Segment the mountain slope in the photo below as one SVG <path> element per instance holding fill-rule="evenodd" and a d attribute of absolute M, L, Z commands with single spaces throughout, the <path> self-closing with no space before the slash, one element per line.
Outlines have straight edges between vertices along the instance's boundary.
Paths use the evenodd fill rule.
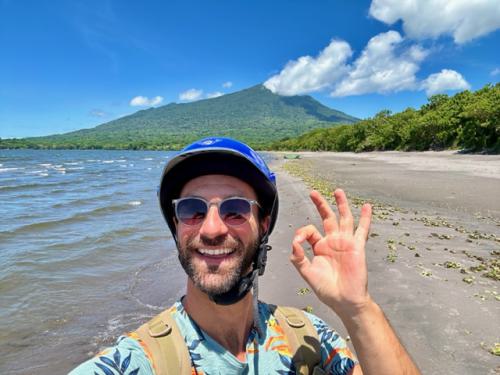
<path fill-rule="evenodd" d="M 215 98 L 189 103 L 178 104 L 172 103 L 161 107 L 138 111 L 131 115 L 92 128 L 59 135 L 24 139 L 34 147 L 49 148 L 117 148 L 178 149 L 187 143 L 200 137 L 213 135 L 234 137 L 247 142 L 256 147 L 264 147 L 274 141 L 289 137 L 297 136 L 311 129 L 329 127 L 337 123 L 353 123 L 359 120 L 342 112 L 328 108 L 309 96 L 301 96 L 285 97 L 274 94 L 261 84 L 247 89 Z"/>

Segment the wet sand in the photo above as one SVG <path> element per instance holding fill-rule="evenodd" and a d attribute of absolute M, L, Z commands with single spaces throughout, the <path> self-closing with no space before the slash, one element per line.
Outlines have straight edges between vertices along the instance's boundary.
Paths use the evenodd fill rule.
<path fill-rule="evenodd" d="M 424 374 L 500 374 L 500 357 L 488 352 L 500 339 L 500 297 L 498 274 L 500 263 L 500 156 L 482 155 L 461 155 L 450 152 L 430 152 L 418 153 L 380 152 L 362 154 L 340 153 L 301 153 L 301 160 L 283 160 L 283 154 L 278 154 L 273 166 L 277 172 L 281 201 L 278 225 L 271 238 L 273 249 L 269 254 L 268 267 L 260 285 L 260 296 L 263 300 L 303 308 L 307 306 L 346 337 L 346 332 L 339 319 L 316 299 L 288 260 L 293 234 L 298 227 L 311 223 L 320 227 L 318 216 L 308 197 L 311 186 L 328 193 L 339 187 L 344 189 L 354 205 L 353 212 L 357 218 L 362 200 L 374 203 L 374 216 L 367 252 L 370 294 L 382 308 L 404 344 Z"/>

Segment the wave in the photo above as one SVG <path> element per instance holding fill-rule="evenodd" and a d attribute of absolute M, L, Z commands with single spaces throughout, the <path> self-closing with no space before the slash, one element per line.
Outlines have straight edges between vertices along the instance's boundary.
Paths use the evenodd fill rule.
<path fill-rule="evenodd" d="M 10 167 L 8 168 L 0 168 L 0 173 L 4 172 L 13 171 L 21 169 L 25 169 L 24 168 L 20 168 Z"/>
<path fill-rule="evenodd" d="M 93 203 L 109 199 L 114 197 L 118 194 L 125 194 L 123 193 L 117 192 L 119 193 L 110 194 L 106 194 L 94 196 L 86 198 L 78 198 L 76 199 L 63 202 L 59 202 L 52 205 L 52 208 L 65 208 L 73 206 L 82 206 L 91 203 Z"/>
<path fill-rule="evenodd" d="M 10 185 L 0 186 L 0 191 L 6 192 L 7 191 L 18 191 L 39 188 L 44 188 L 54 186 L 66 185 L 75 183 L 75 181 L 58 181 L 60 182 L 46 183 L 30 183 L 15 185 Z"/>
<path fill-rule="evenodd" d="M 96 208 L 88 211 L 79 213 L 65 218 L 39 222 L 23 225 L 13 230 L 4 232 L 0 232 L 0 239 L 6 239 L 14 237 L 20 234 L 24 234 L 46 230 L 81 222 L 109 214 L 129 210 L 133 208 L 128 204 L 120 204 L 109 206 Z"/>
<path fill-rule="evenodd" d="M 72 249 L 82 249 L 92 245 L 94 251 L 99 249 L 95 245 L 100 245 L 107 244 L 111 242 L 116 240 L 117 238 L 124 239 L 129 236 L 137 233 L 137 227 L 126 227 L 122 228 L 104 232 L 105 233 L 99 233 L 94 236 L 86 236 L 83 238 L 72 241 L 62 242 L 57 242 L 43 247 L 47 250 L 56 250 L 58 251 Z M 75 255 L 79 257 L 83 255 L 80 253 Z"/>

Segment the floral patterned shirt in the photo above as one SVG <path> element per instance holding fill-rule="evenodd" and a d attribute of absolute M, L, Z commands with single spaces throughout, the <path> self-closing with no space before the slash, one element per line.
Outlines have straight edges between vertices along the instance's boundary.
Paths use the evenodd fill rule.
<path fill-rule="evenodd" d="M 253 328 L 250 334 L 246 346 L 246 361 L 242 362 L 197 326 L 189 316 L 179 300 L 169 310 L 176 322 L 181 333 L 185 340 L 192 362 L 192 374 L 223 374 L 227 375 L 246 374 L 296 374 L 289 345 L 282 329 L 273 315 L 269 306 L 264 303 L 259 302 L 259 318 L 262 327 L 266 327 L 266 334 L 261 339 Z M 116 345 L 103 351 L 93 358 L 83 363 L 71 372 L 70 375 L 80 375 L 84 374 L 99 375 L 150 375 L 155 374 L 155 363 L 146 346 L 135 334 L 131 333 L 120 337 Z M 316 329 L 321 343 L 321 364 L 326 373 L 338 375 L 349 374 L 356 363 L 353 355 L 346 345 L 345 341 L 322 320 L 311 314 L 305 313 Z"/>

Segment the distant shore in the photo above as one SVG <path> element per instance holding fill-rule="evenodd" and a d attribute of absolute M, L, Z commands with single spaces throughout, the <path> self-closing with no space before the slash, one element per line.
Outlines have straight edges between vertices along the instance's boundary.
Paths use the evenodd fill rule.
<path fill-rule="evenodd" d="M 272 166 L 278 171 L 278 184 L 280 191 L 280 215 L 277 228 L 271 239 L 272 250 L 269 254 L 268 267 L 261 284 L 261 299 L 311 309 L 346 336 L 344 327 L 327 308 L 319 303 L 289 262 L 290 242 L 296 228 L 312 222 L 319 226 L 318 216 L 307 197 L 311 186 L 327 194 L 339 186 L 347 192 L 353 205 L 359 207 L 362 201 L 370 201 L 374 206 L 374 217 L 367 253 L 370 292 L 383 309 L 409 351 L 424 373 L 435 374 L 473 373 L 493 374 L 500 370 L 498 357 L 489 352 L 499 340 L 497 326 L 500 315 L 499 277 L 500 265 L 500 200 L 498 196 L 500 181 L 500 155 L 460 155 L 450 151 L 440 152 L 399 152 L 345 153 L 301 152 L 299 160 L 284 160 L 285 153 L 273 153 L 277 157 Z M 354 207 L 355 216 L 360 212 Z"/>

